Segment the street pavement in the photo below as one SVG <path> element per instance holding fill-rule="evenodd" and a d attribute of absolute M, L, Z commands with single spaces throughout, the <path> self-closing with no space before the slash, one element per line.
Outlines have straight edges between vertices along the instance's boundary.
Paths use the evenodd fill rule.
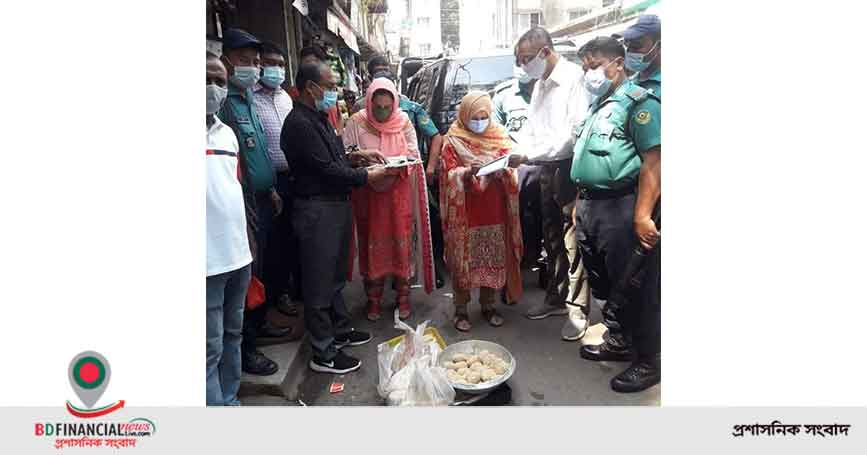
<path fill-rule="evenodd" d="M 605 327 L 597 323 L 602 319 L 595 304 L 590 319 L 595 323 L 581 342 L 567 342 L 560 340 L 560 331 L 566 316 L 557 316 L 535 321 L 527 319 L 524 314 L 531 304 L 543 298 L 545 292 L 536 285 L 536 273 L 524 272 L 525 293 L 520 303 L 513 306 L 499 304 L 498 309 L 506 321 L 502 327 L 493 328 L 482 319 L 476 293 L 470 306 L 470 316 L 473 327 L 469 333 L 457 332 L 451 323 L 452 308 L 450 283 L 428 296 L 418 287 L 412 289 L 413 315 L 407 322 L 413 327 L 428 319 L 438 330 L 448 344 L 470 339 L 493 341 L 506 347 L 516 358 L 517 369 L 508 383 L 512 389 L 512 404 L 524 406 L 573 405 L 645 405 L 658 406 L 660 402 L 660 385 L 636 394 L 622 394 L 611 391 L 609 380 L 629 365 L 621 362 L 592 362 L 579 358 L 580 343 L 599 344 Z M 300 387 L 300 400 L 307 406 L 384 405 L 377 392 L 378 370 L 376 356 L 377 345 L 402 333 L 394 328 L 393 311 L 394 294 L 390 289 L 386 292 L 383 318 L 375 323 L 369 322 L 364 315 L 364 294 L 361 279 L 357 277 L 344 289 L 344 296 L 355 321 L 354 328 L 372 333 L 374 338 L 366 345 L 346 348 L 346 352 L 362 361 L 360 370 L 344 375 L 321 374 L 310 371 Z M 255 396 L 242 397 L 243 404 L 275 406 L 300 404 L 279 397 Z M 337 393 L 329 393 L 331 382 L 344 383 L 344 391 Z"/>

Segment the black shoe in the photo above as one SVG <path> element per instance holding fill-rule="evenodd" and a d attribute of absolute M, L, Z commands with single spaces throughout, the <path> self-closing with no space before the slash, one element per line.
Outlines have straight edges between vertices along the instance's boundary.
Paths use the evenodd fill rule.
<path fill-rule="evenodd" d="M 351 329 L 351 331 L 341 336 L 336 336 L 334 342 L 335 348 L 340 349 L 347 346 L 357 346 L 365 344 L 372 340 L 372 336 L 368 333 Z"/>
<path fill-rule="evenodd" d="M 255 351 L 254 353 L 243 355 L 242 362 L 242 368 L 243 372 L 250 374 L 264 376 L 272 375 L 278 371 L 278 365 L 259 351 Z"/>
<path fill-rule="evenodd" d="M 633 363 L 630 367 L 613 378 L 610 383 L 612 390 L 622 393 L 629 393 L 640 392 L 660 383 L 661 379 L 661 370 L 657 363 L 645 361 L 639 361 Z"/>
<path fill-rule="evenodd" d="M 343 374 L 354 371 L 360 368 L 361 364 L 361 361 L 345 354 L 341 351 L 338 351 L 336 356 L 329 361 L 325 361 L 314 356 L 314 358 L 310 360 L 309 365 L 310 369 L 317 372 L 324 373 Z"/>
<path fill-rule="evenodd" d="M 281 313 L 287 316 L 292 317 L 298 316 L 298 304 L 292 301 L 292 300 L 288 295 L 284 294 L 279 298 L 277 303 L 275 304 L 275 308 Z"/>
<path fill-rule="evenodd" d="M 291 332 L 292 328 L 282 328 L 274 327 L 267 323 L 266 323 L 257 330 L 257 338 L 282 338 L 288 336 Z"/>
<path fill-rule="evenodd" d="M 633 358 L 633 354 L 631 349 L 618 347 L 606 342 L 599 345 L 585 345 L 581 347 L 580 354 L 581 357 L 587 360 L 596 361 L 631 361 Z"/>

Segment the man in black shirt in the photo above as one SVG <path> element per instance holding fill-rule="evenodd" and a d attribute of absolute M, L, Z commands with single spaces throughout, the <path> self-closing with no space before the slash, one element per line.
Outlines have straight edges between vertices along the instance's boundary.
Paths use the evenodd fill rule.
<path fill-rule="evenodd" d="M 295 201 L 293 209 L 293 226 L 298 237 L 300 257 L 303 262 L 302 287 L 305 326 L 310 335 L 314 354 L 309 365 L 313 371 L 340 374 L 357 370 L 361 365 L 360 361 L 343 353 L 340 348 L 365 344 L 371 340 L 371 334 L 351 329 L 349 315 L 342 294 L 348 273 L 352 218 L 350 196 L 352 188 L 378 182 L 391 175 L 397 175 L 399 171 L 381 166 L 364 167 L 386 163 L 384 157 L 376 151 L 357 151 L 347 156 L 341 140 L 329 122 L 326 112 L 335 105 L 337 97 L 335 76 L 327 65 L 319 62 L 301 64 L 294 82 L 299 93 L 295 107 L 285 119 L 281 133 L 281 147 L 293 172 Z"/>

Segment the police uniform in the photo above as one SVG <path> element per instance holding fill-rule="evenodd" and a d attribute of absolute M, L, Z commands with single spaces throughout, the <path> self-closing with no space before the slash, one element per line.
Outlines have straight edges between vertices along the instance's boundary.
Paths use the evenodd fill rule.
<path fill-rule="evenodd" d="M 239 146 L 239 155 L 241 163 L 241 181 L 244 194 L 248 228 L 255 242 L 252 275 L 263 280 L 268 235 L 273 224 L 273 209 L 271 196 L 276 176 L 268 151 L 266 135 L 255 109 L 252 88 L 242 89 L 230 81 L 228 85 L 227 97 L 217 116 L 235 132 Z M 244 318 L 244 326 L 242 338 L 242 353 L 245 365 L 249 359 L 256 358 L 256 339 L 257 331 L 265 321 L 267 306 L 261 305 L 253 311 L 248 311 Z M 224 46 L 230 48 L 258 47 L 261 43 L 252 35 L 237 29 L 229 29 L 224 35 Z"/>
<path fill-rule="evenodd" d="M 657 95 L 627 79 L 607 98 L 593 103 L 585 120 L 576 130 L 571 178 L 578 185 L 581 202 L 577 210 L 578 225 L 583 234 L 580 247 L 593 294 L 597 299 L 606 300 L 612 292 L 612 288 L 624 275 L 632 252 L 638 244 L 633 223 L 639 172 L 642 162 L 642 153 L 661 145 L 660 126 L 660 103 Z M 637 356 L 652 356 L 659 353 L 658 329 L 656 335 L 641 332 L 640 324 L 646 301 L 639 302 L 633 299 L 621 308 L 607 305 L 603 312 L 603 320 L 609 331 L 606 343 L 622 350 L 632 345 Z M 658 273 L 656 278 L 647 280 L 641 294 L 652 294 L 658 303 Z"/>
<path fill-rule="evenodd" d="M 633 82 L 646 89 L 652 91 L 661 101 L 661 68 L 657 68 L 656 71 L 645 78 L 640 77 L 639 73 L 634 74 L 632 77 Z"/>
<path fill-rule="evenodd" d="M 527 122 L 529 106 L 531 96 L 528 85 L 522 86 L 517 79 L 511 79 L 500 84 L 494 88 L 494 95 L 492 99 L 494 111 L 495 120 L 499 123 L 504 126 L 512 139 L 520 143 L 520 131 Z"/>

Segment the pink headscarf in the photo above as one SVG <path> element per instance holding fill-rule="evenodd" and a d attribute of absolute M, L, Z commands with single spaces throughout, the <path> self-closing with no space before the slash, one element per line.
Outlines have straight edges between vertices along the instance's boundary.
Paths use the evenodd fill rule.
<path fill-rule="evenodd" d="M 406 119 L 399 106 L 400 96 L 393 82 L 386 78 L 377 78 L 372 82 L 367 91 L 365 99 L 365 109 L 361 114 L 366 123 L 380 133 L 380 151 L 386 157 L 407 155 L 408 149 L 403 130 L 405 125 Z M 384 123 L 378 122 L 373 114 L 373 94 L 381 89 L 390 93 L 394 100 L 392 113 Z"/>

